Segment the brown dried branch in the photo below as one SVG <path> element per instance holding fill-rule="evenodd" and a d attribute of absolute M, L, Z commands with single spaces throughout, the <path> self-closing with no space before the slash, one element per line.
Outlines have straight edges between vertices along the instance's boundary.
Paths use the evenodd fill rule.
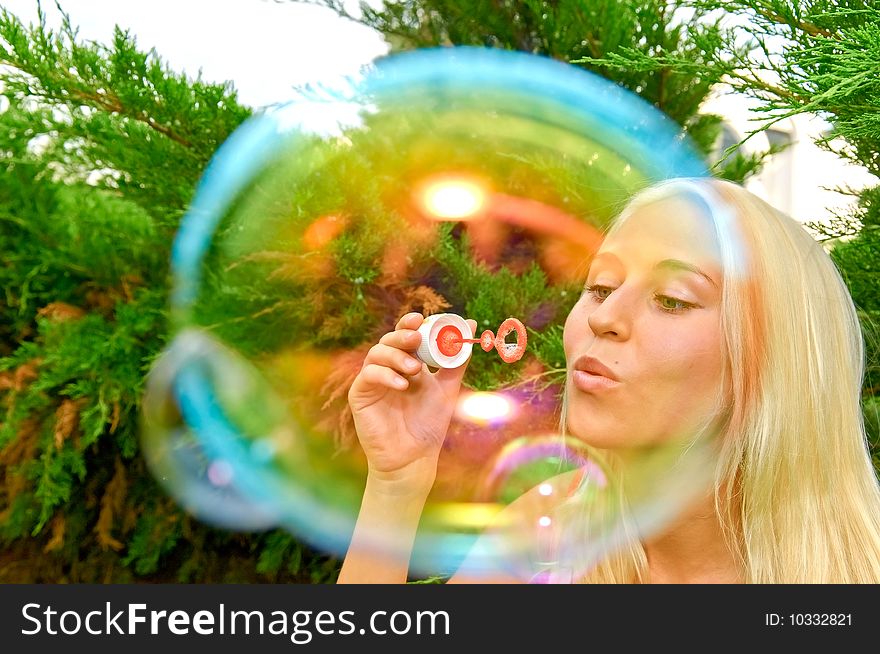
<path fill-rule="evenodd" d="M 421 312 L 426 316 L 438 313 L 452 305 L 440 294 L 432 288 L 427 286 L 422 285 L 406 291 L 402 303 L 398 310 L 398 317 L 417 309 L 421 309 Z"/>
<path fill-rule="evenodd" d="M 780 25 L 786 25 L 795 28 L 812 36 L 820 36 L 831 39 L 839 39 L 839 36 L 831 31 L 820 27 L 810 22 L 792 18 L 788 18 L 777 13 L 766 7 L 757 7 L 756 10 L 758 14 L 770 21 Z"/>
<path fill-rule="evenodd" d="M 38 310 L 37 317 L 46 317 L 52 320 L 60 321 L 73 320 L 79 319 L 85 316 L 86 312 L 82 309 L 64 302 L 53 302 Z"/>
<path fill-rule="evenodd" d="M 33 459 L 36 454 L 40 431 L 40 424 L 38 420 L 33 418 L 23 422 L 15 438 L 6 445 L 0 452 L 0 466 L 5 467 L 4 492 L 5 490 L 7 508 L 0 513 L 0 521 L 4 520 L 11 510 L 13 501 L 27 486 L 27 478 L 16 469 L 22 463 Z"/>
<path fill-rule="evenodd" d="M 111 417 L 111 422 L 109 428 L 109 433 L 111 434 L 115 433 L 120 421 L 121 409 L 119 402 L 114 402 Z"/>
<path fill-rule="evenodd" d="M 56 514 L 51 523 L 52 534 L 50 539 L 44 547 L 43 552 L 46 553 L 60 549 L 63 547 L 66 528 L 66 520 L 62 514 Z"/>
<path fill-rule="evenodd" d="M 70 399 L 66 399 L 60 404 L 55 413 L 54 442 L 56 448 L 60 449 L 67 438 L 76 431 L 79 424 L 79 419 L 80 411 L 86 400 L 81 398 L 76 400 Z"/>
<path fill-rule="evenodd" d="M 347 400 L 347 394 L 355 378 L 361 369 L 370 345 L 366 344 L 355 350 L 349 350 L 335 358 L 332 369 L 320 391 L 321 396 L 327 398 L 320 410 L 325 413 L 324 419 L 317 425 L 319 429 L 332 432 L 334 436 L 334 442 L 337 448 L 346 448 L 356 441 L 356 435 L 353 419 Z"/>
<path fill-rule="evenodd" d="M 105 488 L 101 501 L 101 507 L 96 525 L 94 529 L 99 545 L 104 549 L 112 549 L 117 551 L 125 547 L 122 543 L 111 535 L 114 524 L 114 518 L 122 512 L 127 492 L 127 482 L 125 468 L 118 456 L 115 463 L 115 471 L 112 478 Z"/>
<path fill-rule="evenodd" d="M 37 378 L 38 374 L 37 370 L 42 361 L 40 358 L 35 358 L 21 365 L 13 371 L 5 371 L 0 374 L 0 390 L 12 390 L 15 392 L 21 392 L 27 383 Z"/>
<path fill-rule="evenodd" d="M 71 96 L 84 102 L 95 106 L 109 113 L 115 113 L 145 124 L 154 130 L 174 141 L 188 148 L 192 148 L 191 142 L 165 125 L 161 124 L 152 117 L 141 111 L 129 111 L 115 94 L 109 93 L 102 94 L 92 93 L 79 89 L 73 88 L 69 90 Z"/>

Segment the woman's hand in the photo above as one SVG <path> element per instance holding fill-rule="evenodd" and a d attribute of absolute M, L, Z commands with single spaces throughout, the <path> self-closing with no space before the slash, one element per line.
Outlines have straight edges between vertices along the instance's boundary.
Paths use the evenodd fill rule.
<path fill-rule="evenodd" d="M 422 338 L 417 331 L 424 319 L 420 313 L 409 313 L 401 318 L 394 331 L 386 334 L 372 347 L 350 389 L 348 398 L 359 440 L 368 460 L 369 474 L 373 482 L 402 493 L 415 492 L 427 494 L 434 482 L 438 457 L 454 411 L 467 363 L 455 369 L 440 369 L 433 373 L 415 355 Z M 476 330 L 476 321 L 468 320 L 472 330 Z"/>

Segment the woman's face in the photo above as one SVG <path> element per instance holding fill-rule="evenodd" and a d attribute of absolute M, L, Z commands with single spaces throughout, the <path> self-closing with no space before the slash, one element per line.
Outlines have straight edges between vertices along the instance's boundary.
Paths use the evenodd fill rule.
<path fill-rule="evenodd" d="M 722 278 L 718 246 L 709 220 L 687 201 L 671 197 L 640 208 L 603 242 L 589 269 L 585 290 L 567 318 L 563 338 L 568 370 L 567 399 L 567 427 L 572 434 L 599 448 L 620 449 L 659 444 L 677 437 L 687 437 L 706 420 L 712 418 L 722 374 L 720 307 Z"/>

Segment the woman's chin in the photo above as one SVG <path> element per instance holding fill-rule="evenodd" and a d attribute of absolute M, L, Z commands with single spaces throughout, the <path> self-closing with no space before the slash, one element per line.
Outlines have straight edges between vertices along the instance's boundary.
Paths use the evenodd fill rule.
<path fill-rule="evenodd" d="M 568 435 L 591 447 L 606 450 L 613 450 L 622 452 L 654 445 L 662 441 L 659 434 L 652 431 L 646 432 L 644 426 L 639 420 L 629 424 L 621 420 L 618 415 L 604 415 L 598 411 L 572 411 L 569 406 L 566 421 L 566 427 Z"/>
<path fill-rule="evenodd" d="M 602 449 L 616 449 L 622 447 L 626 447 L 628 439 L 619 433 L 619 430 L 612 430 L 605 428 L 593 421 L 584 421 L 572 420 L 570 416 L 566 424 L 568 435 L 591 447 Z"/>

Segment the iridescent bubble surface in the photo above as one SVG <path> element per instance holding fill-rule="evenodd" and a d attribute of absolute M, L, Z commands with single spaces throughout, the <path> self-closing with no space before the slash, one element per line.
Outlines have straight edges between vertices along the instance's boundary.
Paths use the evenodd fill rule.
<path fill-rule="evenodd" d="M 554 579 L 575 578 L 619 544 L 620 511 L 611 508 L 586 531 L 569 526 L 573 503 L 588 508 L 622 488 L 609 471 L 573 438 L 559 435 L 560 404 L 566 372 L 560 342 L 562 323 L 580 292 L 588 262 L 602 240 L 603 230 L 634 193 L 663 178 L 703 175 L 703 165 L 674 126 L 649 105 L 610 82 L 560 62 L 524 54 L 471 48 L 444 48 L 383 58 L 360 79 L 338 80 L 302 92 L 300 100 L 249 120 L 221 147 L 204 176 L 173 247 L 175 339 L 151 375 L 145 405 L 143 444 L 151 469 L 178 501 L 200 519 L 233 529 L 284 527 L 317 549 L 344 555 L 360 503 L 366 471 L 345 399 L 368 349 L 407 312 L 452 313 L 477 321 L 476 340 L 515 315 L 528 329 L 528 348 L 521 359 L 505 364 L 493 348 L 474 347 L 411 562 L 416 573 L 452 572 L 469 554 L 471 571 L 505 559 L 504 567 L 528 582 L 555 566 Z M 669 452 L 630 467 L 629 503 L 645 516 L 644 524 L 661 524 L 691 497 L 697 481 L 673 483 Z M 395 549 L 394 533 L 373 534 L 377 550 Z M 523 496 L 537 498 L 526 512 L 509 509 Z M 502 338 L 498 352 L 517 346 Z"/>

